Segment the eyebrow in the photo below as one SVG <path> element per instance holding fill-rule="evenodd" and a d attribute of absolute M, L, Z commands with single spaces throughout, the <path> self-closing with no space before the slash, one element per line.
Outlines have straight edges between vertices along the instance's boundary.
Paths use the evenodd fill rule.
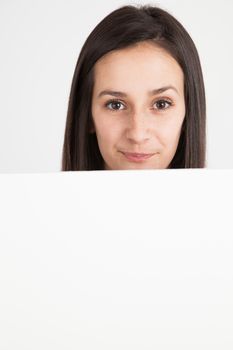
<path fill-rule="evenodd" d="M 148 92 L 148 95 L 153 96 L 164 92 L 170 89 L 174 90 L 179 96 L 179 93 L 177 89 L 174 86 L 170 85 L 169 86 L 165 86 L 157 89 L 153 89 L 153 90 Z M 127 94 L 125 92 L 109 90 L 104 90 L 99 93 L 98 98 L 99 98 L 104 95 L 110 95 L 118 97 L 127 97 Z"/>

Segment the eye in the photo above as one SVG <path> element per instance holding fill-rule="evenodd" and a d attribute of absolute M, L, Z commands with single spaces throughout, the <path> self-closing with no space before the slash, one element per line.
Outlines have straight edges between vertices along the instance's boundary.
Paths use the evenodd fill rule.
<path fill-rule="evenodd" d="M 119 105 L 122 105 L 123 106 L 122 102 L 118 100 L 109 100 L 105 105 L 105 107 L 111 111 L 114 111 L 112 112 L 120 110 Z M 110 108 L 107 106 L 112 105 L 113 108 Z"/>
<path fill-rule="evenodd" d="M 115 112 L 124 109 L 119 107 L 124 106 L 122 102 L 118 100 L 114 99 L 110 99 L 112 100 L 107 101 L 105 105 L 106 108 L 113 112 Z M 172 105 L 172 102 L 168 100 L 164 99 L 159 99 L 161 100 L 157 100 L 154 104 L 156 105 L 156 108 L 154 109 L 160 110 L 164 110 L 168 108 Z M 110 105 L 111 107 L 111 108 L 109 107 Z"/>
<path fill-rule="evenodd" d="M 168 108 L 172 105 L 172 102 L 164 99 L 163 99 L 156 101 L 155 104 L 156 105 L 158 110 L 164 110 Z"/>

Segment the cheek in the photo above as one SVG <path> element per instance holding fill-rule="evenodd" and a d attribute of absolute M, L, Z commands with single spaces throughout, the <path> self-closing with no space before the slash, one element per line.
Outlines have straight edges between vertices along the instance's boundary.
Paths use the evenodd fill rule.
<path fill-rule="evenodd" d="M 105 145 L 108 144 L 108 145 L 113 144 L 118 140 L 122 132 L 121 129 L 120 124 L 113 121 L 112 119 L 102 116 L 102 118 L 99 118 L 95 121 L 97 138 L 98 138 L 100 143 Z"/>
<path fill-rule="evenodd" d="M 179 141 L 182 125 L 183 119 L 178 119 L 180 120 L 175 120 L 168 123 L 161 128 L 160 132 L 160 136 L 162 143 L 168 147 L 170 147 L 172 148 L 177 145 L 178 141 Z"/>

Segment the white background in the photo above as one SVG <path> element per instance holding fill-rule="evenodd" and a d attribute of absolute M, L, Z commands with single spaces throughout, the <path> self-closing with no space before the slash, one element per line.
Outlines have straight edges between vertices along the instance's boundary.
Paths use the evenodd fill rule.
<path fill-rule="evenodd" d="M 232 211 L 233 201 L 232 170 L 193 169 L 179 170 L 169 170 L 68 172 L 41 174 L 0 174 L 0 331 L 0 350 L 7 350 L 156 350 L 233 350 L 233 233 Z"/>
<path fill-rule="evenodd" d="M 94 0 L 90 1 L 64 0 L 14 0 L 1 0 L 0 5 L 0 172 L 40 172 L 61 171 L 61 157 L 69 93 L 74 70 L 80 50 L 90 32 L 106 15 L 120 6 L 135 3 L 123 1 Z M 233 159 L 232 155 L 233 143 L 232 83 L 233 73 L 233 43 L 232 39 L 233 27 L 232 15 L 233 11 L 233 2 L 229 0 L 218 1 L 214 0 L 198 0 L 194 1 L 180 0 L 161 0 L 150 4 L 159 5 L 172 14 L 184 25 L 193 39 L 199 52 L 205 81 L 207 100 L 207 168 L 233 168 Z M 134 4 L 145 4 L 148 2 L 140 1 Z"/>

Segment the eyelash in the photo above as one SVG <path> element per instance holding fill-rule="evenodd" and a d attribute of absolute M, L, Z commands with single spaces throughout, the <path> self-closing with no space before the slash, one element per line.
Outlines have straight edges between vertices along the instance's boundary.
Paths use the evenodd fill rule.
<path fill-rule="evenodd" d="M 120 100 L 114 99 L 110 99 L 112 100 L 107 101 L 105 105 L 106 108 L 112 112 L 117 112 L 122 110 L 118 109 L 112 109 L 108 108 L 108 105 L 112 103 L 122 103 L 120 104 L 124 105 Z M 170 100 L 164 99 L 158 99 L 160 100 L 156 100 L 153 104 L 160 102 L 164 102 L 168 104 L 169 106 L 169 107 L 158 109 L 157 110 L 159 111 L 163 111 L 167 109 L 173 105 L 173 104 Z"/>

